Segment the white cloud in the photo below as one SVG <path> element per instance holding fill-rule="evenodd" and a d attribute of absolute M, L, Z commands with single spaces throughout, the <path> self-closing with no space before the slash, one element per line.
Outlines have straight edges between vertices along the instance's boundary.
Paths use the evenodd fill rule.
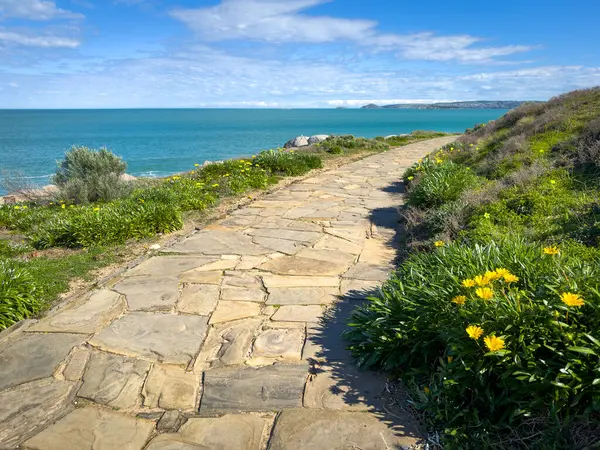
<path fill-rule="evenodd" d="M 170 12 L 171 16 L 183 22 L 205 41 L 213 41 L 247 39 L 270 43 L 302 42 L 315 43 L 324 43 L 338 41 L 350 41 L 375 51 L 395 51 L 401 58 L 440 61 L 456 60 L 463 63 L 479 63 L 491 61 L 495 58 L 532 50 L 530 46 L 516 45 L 496 47 L 472 47 L 484 41 L 480 38 L 467 35 L 437 36 L 432 33 L 421 33 L 406 35 L 378 33 L 376 21 L 357 19 L 347 19 L 324 16 L 305 15 L 304 11 L 329 0 L 236 0 L 223 0 L 220 4 L 211 7 L 192 9 L 175 9 Z"/>
<path fill-rule="evenodd" d="M 49 35 L 41 36 L 30 36 L 10 31 L 4 31 L 0 28 L 0 44 L 13 44 L 22 46 L 33 47 L 52 48 L 50 47 L 63 48 L 77 48 L 81 43 L 79 40 L 67 37 Z"/>
<path fill-rule="evenodd" d="M 44 0 L 0 0 L 0 18 L 18 18 L 32 20 L 48 20 L 60 18 L 73 19 L 80 19 L 84 17 L 80 14 L 58 8 L 54 1 Z"/>

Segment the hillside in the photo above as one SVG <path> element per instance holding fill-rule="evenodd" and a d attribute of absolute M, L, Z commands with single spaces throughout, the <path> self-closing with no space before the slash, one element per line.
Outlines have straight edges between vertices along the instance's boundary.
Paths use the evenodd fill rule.
<path fill-rule="evenodd" d="M 489 448 L 584 449 L 599 444 L 600 434 L 600 87 L 568 93 L 544 103 L 526 104 L 485 125 L 476 126 L 454 142 L 418 162 L 406 172 L 407 205 L 403 211 L 406 230 L 406 251 L 395 275 L 366 304 L 355 311 L 351 325 L 355 328 L 348 336 L 354 354 L 365 367 L 379 367 L 399 377 L 420 417 L 445 448 Z"/>
<path fill-rule="evenodd" d="M 375 104 L 369 104 L 362 107 L 362 109 L 421 109 L 425 110 L 438 109 L 513 109 L 527 102 L 521 101 L 491 101 L 483 100 L 481 101 L 446 102 L 427 104 L 395 104 L 379 106 Z M 536 102 L 528 102 L 531 103 L 538 103 Z"/>

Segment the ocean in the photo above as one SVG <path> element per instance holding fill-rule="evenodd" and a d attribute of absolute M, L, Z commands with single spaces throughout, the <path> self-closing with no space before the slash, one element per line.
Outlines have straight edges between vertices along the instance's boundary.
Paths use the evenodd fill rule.
<path fill-rule="evenodd" d="M 476 124 L 498 118 L 507 111 L 477 109 L 469 110 L 332 109 L 135 109 L 131 110 L 0 110 L 0 169 L 10 172 L 17 172 L 39 185 L 48 184 L 58 161 L 71 146 L 78 145 L 94 148 L 106 147 L 123 158 L 128 164 L 128 173 L 137 176 L 158 177 L 192 169 L 194 164 L 253 154 L 261 150 L 280 147 L 288 140 L 298 135 L 331 134 L 352 134 L 356 136 L 371 137 L 407 133 L 417 129 L 453 132 L 460 132 Z M 0 186 L 0 194 L 6 194 Z"/>

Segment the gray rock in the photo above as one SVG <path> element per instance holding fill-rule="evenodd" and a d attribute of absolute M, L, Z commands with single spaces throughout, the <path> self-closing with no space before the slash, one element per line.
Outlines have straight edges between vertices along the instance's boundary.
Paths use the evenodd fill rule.
<path fill-rule="evenodd" d="M 90 344 L 108 351 L 129 356 L 140 356 L 163 362 L 181 365 L 188 364 L 197 353 L 206 336 L 208 318 L 204 316 L 183 316 L 162 314 L 140 313 L 130 313 L 117 320 L 90 340 Z"/>
<path fill-rule="evenodd" d="M 199 232 L 187 239 L 167 249 L 172 252 L 189 253 L 198 253 L 208 255 L 220 255 L 224 254 L 245 255 L 256 255 L 267 254 L 270 252 L 253 243 L 251 237 L 234 231 L 212 230 L 205 230 Z"/>
<path fill-rule="evenodd" d="M 208 410 L 270 411 L 285 408 L 292 408 L 301 406 L 304 387 L 308 371 L 307 365 L 276 365 L 258 368 L 247 367 L 237 368 L 225 368 L 206 371 L 204 381 L 204 393 L 201 403 L 201 411 Z"/>
<path fill-rule="evenodd" d="M 326 135 L 322 134 L 320 135 L 315 135 L 311 136 L 308 140 L 308 144 L 311 145 L 317 144 L 326 140 L 329 136 L 330 135 Z"/>
<path fill-rule="evenodd" d="M 117 355 L 100 352 L 93 352 L 83 378 L 83 384 L 77 395 L 107 406 L 124 409 L 136 407 L 140 402 L 140 393 L 147 373 L 150 367 L 150 362 L 127 358 Z"/>
<path fill-rule="evenodd" d="M 173 308 L 179 296 L 178 281 L 176 278 L 136 277 L 125 279 L 114 287 L 115 290 L 125 296 L 130 310 L 135 311 L 167 311 Z"/>
<path fill-rule="evenodd" d="M 46 426 L 62 417 L 73 409 L 72 402 L 76 384 L 49 378 L 21 385 L 9 391 L 0 392 L 0 448 L 13 448 L 42 429 Z"/>
<path fill-rule="evenodd" d="M 389 419 L 372 413 L 307 409 L 292 409 L 281 412 L 276 421 L 270 442 L 269 450 L 322 450 L 325 442 L 327 450 L 346 450 L 350 449 L 375 450 L 403 449 L 411 447 L 417 443 L 416 433 L 406 430 L 406 424 L 392 424 Z"/>
<path fill-rule="evenodd" d="M 71 350 L 83 342 L 82 336 L 70 334 L 36 334 L 19 335 L 18 338 L 5 341 L 0 348 L 0 390 L 15 386 L 24 383 L 52 376 L 55 371 Z"/>
<path fill-rule="evenodd" d="M 309 145 L 308 138 L 304 136 L 301 135 L 287 142 L 284 146 L 284 148 L 288 149 L 289 148 L 294 148 L 307 146 Z"/>

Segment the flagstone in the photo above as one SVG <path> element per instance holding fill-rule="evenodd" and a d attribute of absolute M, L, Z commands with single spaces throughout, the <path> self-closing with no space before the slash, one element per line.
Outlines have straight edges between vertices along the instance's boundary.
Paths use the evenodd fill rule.
<path fill-rule="evenodd" d="M 297 230 L 285 229 L 259 228 L 248 230 L 248 235 L 259 237 L 273 238 L 312 243 L 317 241 L 322 235 L 322 234 L 318 232 Z"/>
<path fill-rule="evenodd" d="M 73 381 L 77 381 L 81 379 L 83 375 L 88 361 L 91 353 L 89 349 L 85 348 L 75 348 L 72 353 L 69 361 L 65 367 L 63 371 L 63 375 L 66 380 Z"/>
<path fill-rule="evenodd" d="M 164 311 L 171 310 L 175 305 L 179 296 L 179 281 L 175 278 L 137 277 L 126 278 L 115 286 L 113 290 L 125 295 L 130 310 L 135 311 Z"/>
<path fill-rule="evenodd" d="M 290 276 L 268 275 L 263 275 L 262 278 L 265 287 L 269 290 L 276 287 L 336 287 L 340 285 L 340 280 L 338 277 L 308 276 Z"/>
<path fill-rule="evenodd" d="M 196 253 L 208 255 L 234 254 L 239 255 L 259 255 L 268 253 L 268 251 L 253 243 L 251 237 L 239 232 L 231 231 L 207 230 L 209 231 L 201 231 L 179 243 L 171 247 L 169 251 L 184 253 Z"/>
<path fill-rule="evenodd" d="M 270 329 L 262 332 L 256 339 L 254 343 L 252 356 L 268 358 L 294 360 L 300 360 L 305 337 L 304 330 L 296 329 Z"/>
<path fill-rule="evenodd" d="M 256 244 L 273 251 L 280 252 L 289 255 L 295 255 L 301 250 L 307 247 L 310 244 L 306 243 L 285 239 L 262 237 L 254 237 L 253 240 Z"/>
<path fill-rule="evenodd" d="M 378 266 L 359 262 L 349 270 L 343 274 L 344 279 L 345 278 L 372 281 L 383 281 L 387 280 L 392 269 L 392 266 Z"/>
<path fill-rule="evenodd" d="M 200 377 L 180 367 L 160 364 L 154 364 L 144 385 L 142 394 L 144 398 L 143 404 L 147 407 L 153 408 L 157 407 L 168 410 L 174 410 L 191 411 L 196 408 L 196 403 L 200 388 Z"/>
<path fill-rule="evenodd" d="M 126 304 L 125 300 L 119 293 L 108 290 L 93 291 L 90 295 L 86 296 L 77 301 L 71 303 L 64 308 L 32 325 L 28 331 L 58 332 L 91 334 L 100 329 L 112 320 L 121 315 L 126 310 Z"/>
<path fill-rule="evenodd" d="M 143 276 L 141 275 L 158 276 L 164 278 L 175 276 L 194 268 L 201 266 L 217 259 L 205 257 L 204 258 L 184 256 L 164 256 L 155 256 L 143 262 L 125 273 L 125 276 Z"/>
<path fill-rule="evenodd" d="M 288 256 L 267 262 L 261 265 L 258 269 L 280 275 L 309 276 L 326 276 L 339 275 L 344 272 L 350 265 L 342 262 L 299 257 Z"/>
<path fill-rule="evenodd" d="M 219 299 L 220 291 L 219 286 L 215 285 L 201 284 L 189 284 L 182 290 L 181 297 L 177 305 L 178 311 L 189 314 L 194 314 L 208 316 L 213 312 L 217 305 Z"/>
<path fill-rule="evenodd" d="M 270 288 L 268 299 L 266 305 L 313 305 L 330 304 L 334 302 L 339 295 L 339 288 L 315 287 L 284 287 L 280 288 Z"/>
<path fill-rule="evenodd" d="M 261 304 L 254 302 L 230 301 L 224 301 L 222 300 L 218 303 L 217 307 L 210 318 L 210 324 L 216 324 L 256 316 L 261 313 Z"/>
<path fill-rule="evenodd" d="M 223 271 L 201 272 L 196 272 L 192 270 L 183 274 L 180 279 L 180 282 L 184 283 L 207 284 L 220 284 L 223 275 Z"/>
<path fill-rule="evenodd" d="M 320 305 L 282 305 L 272 317 L 272 320 L 277 321 L 302 322 L 318 322 L 323 314 L 324 310 Z"/>
<path fill-rule="evenodd" d="M 90 344 L 104 350 L 128 356 L 139 356 L 167 363 L 185 365 L 196 355 L 206 335 L 208 318 L 204 316 L 185 316 L 165 314 L 139 313 L 127 314 L 113 323 L 90 340 Z"/>
<path fill-rule="evenodd" d="M 330 235 L 326 235 L 321 238 L 314 246 L 315 249 L 326 249 L 348 253 L 355 255 L 359 255 L 362 251 L 362 245 L 351 242 L 345 239 Z"/>

